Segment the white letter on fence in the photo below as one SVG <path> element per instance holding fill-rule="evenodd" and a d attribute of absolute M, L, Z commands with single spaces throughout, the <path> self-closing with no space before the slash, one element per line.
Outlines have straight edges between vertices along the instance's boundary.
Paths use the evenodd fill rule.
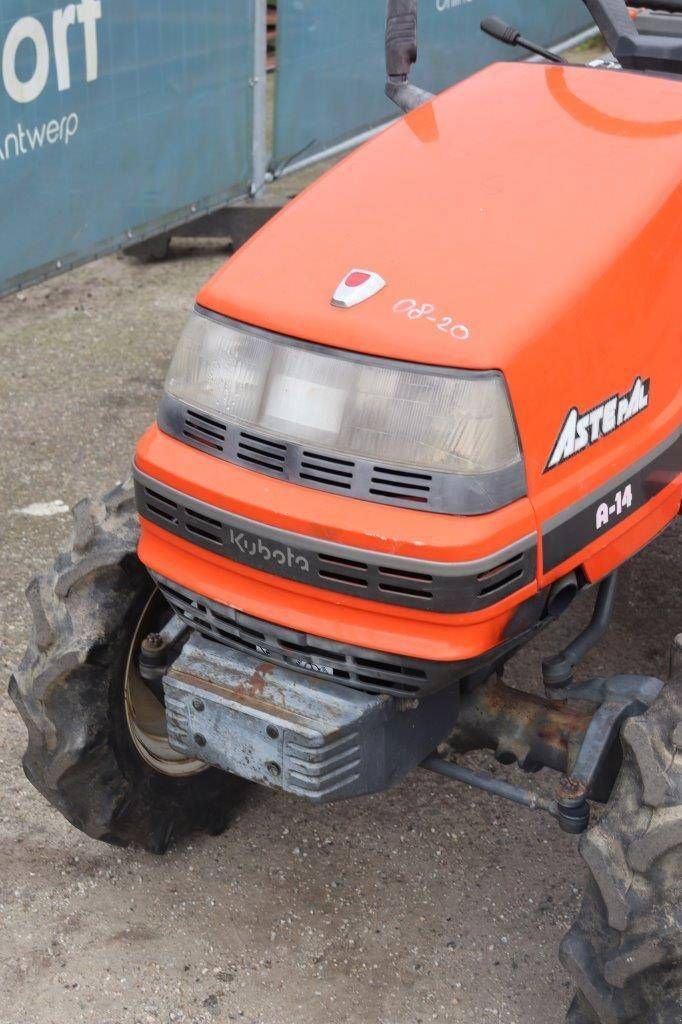
<path fill-rule="evenodd" d="M 49 44 L 44 28 L 36 18 L 27 16 L 20 19 L 12 26 L 5 40 L 2 59 L 2 71 L 5 87 L 10 97 L 17 102 L 26 103 L 33 101 L 41 94 L 46 84 L 49 72 Z M 23 82 L 18 78 L 16 70 L 16 58 L 19 47 L 26 40 L 31 40 L 35 49 L 35 68 L 29 79 Z"/>
<path fill-rule="evenodd" d="M 102 16 L 101 0 L 81 0 L 77 8 L 78 21 L 84 25 L 86 68 L 86 80 L 90 82 L 98 78 L 98 48 L 96 23 Z"/>
<path fill-rule="evenodd" d="M 62 9 L 58 9 L 53 12 L 52 28 L 54 53 L 57 75 L 57 82 L 59 91 L 64 91 L 70 89 L 70 67 L 68 45 L 68 28 L 76 23 L 76 7 L 72 2 Z"/>

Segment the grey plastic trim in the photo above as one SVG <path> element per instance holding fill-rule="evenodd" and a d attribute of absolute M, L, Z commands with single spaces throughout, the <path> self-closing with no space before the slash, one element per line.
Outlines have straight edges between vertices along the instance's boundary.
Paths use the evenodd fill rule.
<path fill-rule="evenodd" d="M 473 475 L 441 472 L 362 457 L 293 442 L 248 426 L 230 422 L 216 412 L 187 404 L 164 391 L 156 421 L 163 432 L 201 451 L 246 469 L 308 487 L 376 503 L 442 514 L 477 515 L 497 510 L 525 496 L 527 492 L 525 469 L 522 458 L 511 466 L 486 474 Z M 315 347 L 329 357 L 429 374 L 445 375 L 454 373 L 453 368 L 371 357 L 289 337 L 239 322 L 195 305 L 197 313 L 234 330 L 251 332 L 271 342 L 305 348 Z M 240 443 L 244 434 L 264 448 L 271 446 L 280 449 L 273 460 L 244 457 L 240 452 Z M 456 370 L 457 377 L 504 379 L 498 370 L 472 371 Z M 188 416 L 210 421 L 206 437 L 200 431 L 187 429 Z M 317 463 L 312 472 L 308 464 L 312 458 Z M 510 411 L 513 418 L 511 402 L 507 393 Z"/>
<path fill-rule="evenodd" d="M 459 563 L 428 561 L 348 546 L 288 531 L 249 519 L 205 503 L 164 484 L 133 467 L 138 512 L 144 518 L 183 539 L 238 563 L 287 579 L 369 600 L 432 611 L 465 612 L 489 607 L 534 580 L 536 568 L 536 534 L 530 534 L 509 546 L 477 560 Z"/>
<path fill-rule="evenodd" d="M 158 426 L 164 433 L 203 452 L 244 469 L 310 488 L 380 504 L 409 508 L 431 513 L 473 515 L 491 512 L 525 496 L 525 474 L 521 463 L 484 476 L 470 476 L 426 471 L 339 453 L 296 443 L 227 421 L 164 393 L 157 416 Z M 205 433 L 197 425 L 203 418 L 208 421 Z"/>
<path fill-rule="evenodd" d="M 644 505 L 682 472 L 682 426 L 647 454 L 572 505 L 545 522 L 543 526 L 543 563 L 545 572 L 550 571 L 580 551 L 599 536 L 603 536 Z M 633 501 L 629 508 L 623 509 L 620 515 L 611 517 L 602 528 L 596 528 L 596 509 L 604 501 L 611 498 L 617 490 L 628 484 L 632 485 Z"/>

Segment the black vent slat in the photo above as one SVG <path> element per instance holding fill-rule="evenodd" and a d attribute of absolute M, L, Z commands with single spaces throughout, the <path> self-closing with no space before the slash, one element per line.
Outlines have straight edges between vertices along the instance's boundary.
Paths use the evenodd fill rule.
<path fill-rule="evenodd" d="M 188 519 L 194 519 L 198 520 L 202 523 L 212 527 L 219 532 L 221 531 L 221 522 L 195 510 L 191 509 L 187 509 L 185 514 Z"/>
<path fill-rule="evenodd" d="M 167 510 L 159 507 L 155 507 L 152 503 L 148 503 L 148 507 L 154 514 L 167 521 L 174 524 L 178 523 L 178 519 Z"/>
<path fill-rule="evenodd" d="M 155 491 L 149 488 L 145 488 L 145 493 L 147 508 L 156 515 L 165 521 L 175 525 L 179 525 L 178 514 L 178 504 Z"/>
<path fill-rule="evenodd" d="M 346 585 L 359 586 L 364 588 L 368 588 L 368 581 L 360 577 L 355 577 L 339 573 L 336 573 L 329 570 L 321 570 L 318 575 L 324 579 L 331 580 L 342 583 Z"/>
<path fill-rule="evenodd" d="M 317 460 L 319 462 L 329 463 L 346 467 L 352 470 L 355 468 L 355 462 L 351 460 L 345 459 L 340 457 L 322 453 L 317 453 L 306 450 L 302 453 L 305 458 Z"/>
<path fill-rule="evenodd" d="M 416 480 L 430 483 L 433 480 L 431 474 L 421 473 L 421 472 L 387 468 L 378 466 L 373 466 L 373 474 L 379 474 L 383 476 L 402 478 Z"/>
<path fill-rule="evenodd" d="M 344 663 L 345 659 L 343 655 L 330 652 L 318 647 L 312 646 L 309 644 L 294 644 L 285 640 L 280 640 L 279 643 L 285 650 L 301 654 L 308 654 L 330 659 L 339 663 Z"/>
<path fill-rule="evenodd" d="M 240 451 L 238 454 L 238 458 L 243 461 L 282 473 L 285 470 L 283 465 L 267 461 L 246 454 Z"/>
<path fill-rule="evenodd" d="M 517 581 L 522 575 L 523 571 L 522 569 L 518 569 L 511 574 L 488 585 L 482 588 L 481 587 L 480 596 L 484 597 L 496 592 L 509 585 Z"/>
<path fill-rule="evenodd" d="M 479 573 L 476 578 L 481 582 L 486 581 L 496 576 L 502 572 L 512 567 L 518 563 L 523 559 L 523 551 L 515 556 L 484 572 Z"/>
<path fill-rule="evenodd" d="M 399 585 L 390 585 L 382 582 L 379 586 L 380 590 L 390 593 L 402 595 L 418 599 L 431 600 L 433 596 L 431 592 L 427 591 L 416 590 L 411 588 L 398 586 Z"/>
<path fill-rule="evenodd" d="M 353 484 L 349 481 L 344 481 L 323 476 L 320 474 L 315 474 L 311 472 L 301 472 L 298 477 L 302 480 L 307 480 L 319 483 L 336 488 L 350 489 Z"/>
<path fill-rule="evenodd" d="M 378 497 L 390 499 L 403 503 L 410 502 L 416 504 L 428 505 L 430 498 L 432 478 L 430 474 L 378 466 L 374 466 L 370 480 L 369 494 Z"/>
<path fill-rule="evenodd" d="M 411 696 L 419 692 L 419 688 L 401 681 L 395 681 L 391 684 L 395 695 Z M 362 674 L 358 674 L 358 678 L 361 683 L 370 684 L 370 687 L 373 683 L 376 687 L 375 680 L 370 676 L 366 676 Z"/>
<path fill-rule="evenodd" d="M 413 581 L 419 581 L 431 583 L 434 581 L 431 575 L 414 572 L 410 572 L 388 567 L 379 567 L 379 572 L 382 576 L 386 576 Z"/>
<path fill-rule="evenodd" d="M 286 452 L 288 447 L 285 443 L 279 442 L 265 436 L 259 436 L 243 431 L 242 430 L 240 437 L 249 441 L 254 442 L 266 447 L 278 450 L 282 452 Z"/>
<path fill-rule="evenodd" d="M 332 466 L 322 465 L 304 459 L 301 463 L 301 467 L 308 470 L 312 470 L 327 475 L 343 477 L 347 479 L 352 479 L 353 474 L 347 470 L 339 469 Z"/>
<path fill-rule="evenodd" d="M 193 534 L 217 544 L 221 544 L 221 535 L 217 536 L 200 527 L 188 522 L 186 525 L 188 530 Z"/>
<path fill-rule="evenodd" d="M 223 540 L 221 522 L 193 509 L 185 509 L 185 525 L 187 530 L 192 534 L 208 540 L 216 544 L 221 545 Z"/>
<path fill-rule="evenodd" d="M 369 493 L 378 496 L 399 499 L 403 501 L 413 501 L 416 503 L 428 503 L 428 498 L 424 494 L 419 495 L 375 488 L 370 488 Z"/>
<path fill-rule="evenodd" d="M 178 507 L 178 503 L 170 499 L 149 488 L 145 488 L 145 493 L 148 497 L 153 499 L 157 503 L 177 511 Z"/>
<path fill-rule="evenodd" d="M 193 442 L 212 452 L 224 452 L 228 430 L 227 425 L 195 410 L 188 409 L 184 419 L 183 435 Z"/>
<path fill-rule="evenodd" d="M 187 416 L 188 420 L 192 419 L 197 421 L 201 424 L 205 424 L 212 428 L 225 434 L 227 430 L 226 424 L 220 422 L 202 413 L 200 413 L 194 410 L 188 410 Z"/>
<path fill-rule="evenodd" d="M 364 668 L 372 668 L 381 671 L 387 668 L 394 672 L 398 672 L 403 675 L 421 679 L 428 679 L 426 671 L 421 669 L 416 669 L 405 666 L 393 667 L 390 663 L 386 663 L 380 660 L 361 657 L 357 657 L 355 660 L 358 665 Z"/>
<path fill-rule="evenodd" d="M 213 451 L 223 451 L 224 449 L 223 445 L 209 439 L 202 435 L 199 435 L 189 430 L 184 430 L 182 435 L 190 440 L 199 444 L 204 447 Z"/>
<path fill-rule="evenodd" d="M 285 455 L 278 452 L 274 452 L 251 443 L 240 442 L 239 449 L 240 452 L 247 451 L 258 455 L 269 460 L 273 459 L 279 462 L 284 462 L 285 458 Z"/>
<path fill-rule="evenodd" d="M 401 491 L 416 491 L 429 493 L 430 489 L 430 485 L 417 484 L 411 481 L 405 481 L 398 479 L 394 479 L 378 477 L 372 477 L 370 482 L 376 486 L 387 488 L 388 487 Z"/>
<path fill-rule="evenodd" d="M 239 442 L 236 453 L 237 459 L 248 464 L 249 468 L 256 466 L 280 474 L 285 474 L 287 461 L 288 445 L 245 431 L 240 431 Z"/>
<path fill-rule="evenodd" d="M 193 430 L 203 435 L 207 435 L 219 441 L 224 442 L 225 438 L 225 434 L 223 432 L 222 434 L 215 430 L 202 425 L 194 423 L 188 418 L 186 425 L 186 431 Z"/>
<path fill-rule="evenodd" d="M 342 567 L 356 569 L 367 573 L 368 568 L 367 564 L 349 559 L 322 553 L 317 556 L 321 562 L 337 565 Z"/>

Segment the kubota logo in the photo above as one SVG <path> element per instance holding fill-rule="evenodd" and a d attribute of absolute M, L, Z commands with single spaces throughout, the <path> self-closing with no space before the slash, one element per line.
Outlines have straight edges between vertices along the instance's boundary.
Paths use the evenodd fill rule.
<path fill-rule="evenodd" d="M 649 397 L 649 381 L 637 377 L 630 389 L 624 393 L 614 395 L 582 414 L 575 406 L 567 415 L 545 469 L 549 470 L 608 435 L 648 407 Z"/>
<path fill-rule="evenodd" d="M 267 564 L 271 562 L 281 567 L 295 568 L 302 572 L 310 573 L 310 565 L 308 559 L 299 554 L 289 546 L 281 547 L 269 546 L 259 537 L 254 537 L 230 527 L 229 532 L 229 541 L 233 548 L 246 558 L 258 559 Z"/>

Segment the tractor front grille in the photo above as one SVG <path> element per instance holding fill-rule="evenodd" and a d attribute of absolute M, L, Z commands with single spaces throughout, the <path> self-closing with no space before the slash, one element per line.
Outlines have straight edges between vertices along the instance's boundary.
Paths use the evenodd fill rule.
<path fill-rule="evenodd" d="M 237 563 L 290 580 L 376 602 L 433 612 L 464 612 L 480 610 L 498 602 L 535 579 L 535 536 L 529 535 L 512 546 L 475 561 L 460 563 L 439 563 L 350 547 L 269 527 L 200 501 L 147 476 L 135 469 L 137 508 L 142 517 L 183 539 Z"/>
<path fill-rule="evenodd" d="M 196 594 L 167 579 L 154 575 L 155 582 L 173 610 L 189 626 L 206 639 L 268 662 L 367 692 L 383 694 L 401 698 L 415 698 L 451 683 L 465 673 L 470 662 L 435 662 L 402 657 L 344 644 L 280 626 L 255 618 Z"/>

